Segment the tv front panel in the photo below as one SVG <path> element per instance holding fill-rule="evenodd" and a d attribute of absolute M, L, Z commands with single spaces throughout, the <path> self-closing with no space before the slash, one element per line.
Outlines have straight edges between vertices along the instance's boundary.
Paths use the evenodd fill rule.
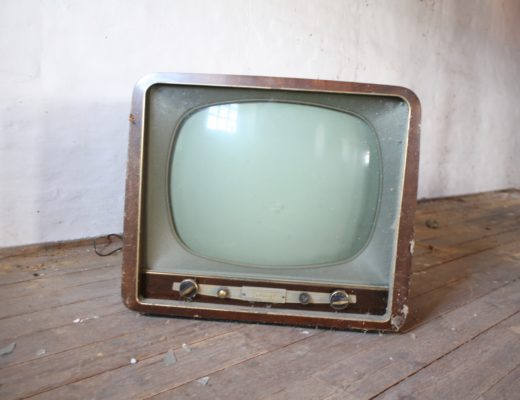
<path fill-rule="evenodd" d="M 400 87 L 341 82 L 280 78 L 165 73 L 148 75 L 137 83 L 132 104 L 124 237 L 123 296 L 126 306 L 144 313 L 325 327 L 399 330 L 406 318 L 416 196 L 420 105 L 412 91 Z"/>

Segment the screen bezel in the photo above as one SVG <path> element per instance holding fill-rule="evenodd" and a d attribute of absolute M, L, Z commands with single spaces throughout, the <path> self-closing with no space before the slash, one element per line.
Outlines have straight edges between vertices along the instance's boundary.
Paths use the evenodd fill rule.
<path fill-rule="evenodd" d="M 258 322 L 264 322 L 319 326 L 339 328 L 383 329 L 399 330 L 408 314 L 408 287 L 411 265 L 411 254 L 413 250 L 413 220 L 416 202 L 418 167 L 420 104 L 414 93 L 403 87 L 357 83 L 302 79 L 246 76 L 160 73 L 148 75 L 139 81 L 134 90 L 130 120 L 129 152 L 126 191 L 123 261 L 123 274 L 122 291 L 124 302 L 129 308 L 145 313 L 203 317 L 221 319 L 233 319 Z M 376 320 L 369 315 L 365 318 L 361 315 L 351 319 L 323 317 L 311 313 L 307 316 L 296 315 L 280 310 L 253 310 L 236 307 L 200 307 L 190 303 L 180 306 L 163 301 L 152 300 L 145 296 L 145 279 L 141 262 L 141 222 L 143 202 L 143 171 L 145 167 L 144 147 L 146 104 L 146 97 L 150 88 L 158 84 L 166 84 L 268 89 L 296 91 L 331 92 L 336 93 L 399 97 L 409 105 L 408 141 L 397 243 L 397 253 L 394 277 L 389 293 L 388 305 L 392 308 L 385 320 Z M 331 285 L 322 285 L 329 290 Z"/>

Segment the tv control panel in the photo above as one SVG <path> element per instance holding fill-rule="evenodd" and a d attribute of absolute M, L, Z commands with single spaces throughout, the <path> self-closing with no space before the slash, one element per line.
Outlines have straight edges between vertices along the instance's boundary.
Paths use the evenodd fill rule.
<path fill-rule="evenodd" d="M 232 299 L 253 302 L 284 304 L 299 304 L 303 305 L 316 304 L 328 304 L 332 308 L 336 310 L 341 310 L 357 302 L 357 296 L 354 294 L 349 294 L 344 290 L 340 289 L 334 290 L 329 293 L 325 292 L 292 290 L 280 288 L 248 286 L 227 286 L 208 284 L 199 284 L 195 279 L 185 279 L 181 281 L 173 283 L 172 290 L 178 292 L 179 296 L 189 301 L 196 301 L 197 296 L 204 296 L 213 297 L 221 299 Z"/>

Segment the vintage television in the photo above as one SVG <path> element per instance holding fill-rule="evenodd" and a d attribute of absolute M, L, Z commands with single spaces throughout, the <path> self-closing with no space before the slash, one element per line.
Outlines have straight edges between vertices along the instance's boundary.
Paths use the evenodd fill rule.
<path fill-rule="evenodd" d="M 408 288 L 413 248 L 413 224 L 417 187 L 420 104 L 413 92 L 402 87 L 330 81 L 264 77 L 161 73 L 145 76 L 135 86 L 131 113 L 124 238 L 122 295 L 126 306 L 143 313 L 188 317 L 369 330 L 399 330 L 408 314 Z"/>

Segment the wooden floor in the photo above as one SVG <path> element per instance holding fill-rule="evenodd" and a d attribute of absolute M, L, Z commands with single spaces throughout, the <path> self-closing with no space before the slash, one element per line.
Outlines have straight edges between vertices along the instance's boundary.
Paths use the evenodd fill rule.
<path fill-rule="evenodd" d="M 12 352 L 0 357 L 0 399 L 270 399 L 520 399 L 520 191 L 508 191 L 423 202 L 419 205 L 416 221 L 417 232 L 412 283 L 411 316 L 403 334 L 388 334 L 334 331 L 288 327 L 141 316 L 126 309 L 120 301 L 120 253 L 107 257 L 96 256 L 90 243 L 57 246 L 4 249 L 0 256 L 0 348 L 16 344 Z"/>

